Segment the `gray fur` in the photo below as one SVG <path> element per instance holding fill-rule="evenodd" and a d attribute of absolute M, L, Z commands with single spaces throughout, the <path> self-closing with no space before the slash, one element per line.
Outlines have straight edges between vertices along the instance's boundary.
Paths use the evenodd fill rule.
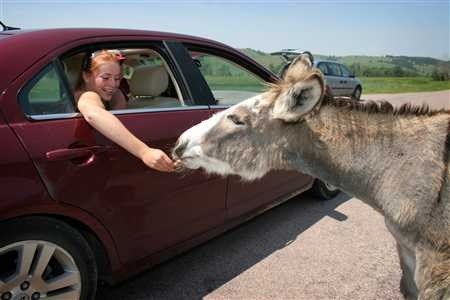
<path fill-rule="evenodd" d="M 189 130 L 181 136 L 174 154 L 189 168 L 191 159 L 196 167 L 202 167 L 208 172 L 240 175 L 245 179 L 251 180 L 261 176 L 273 169 L 295 169 L 321 179 L 362 200 L 384 215 L 387 227 L 396 239 L 402 272 L 401 290 L 406 299 L 450 299 L 450 170 L 449 165 L 450 111 L 429 111 L 423 108 L 407 107 L 395 110 L 387 104 L 356 104 L 343 100 L 336 102 L 326 98 L 323 77 L 317 70 L 310 67 L 306 57 L 301 57 L 287 72 L 285 79 L 255 100 L 248 100 L 216 115 L 214 120 Z M 215 170 L 211 158 L 229 166 L 223 170 Z M 321 90 L 320 96 L 305 91 L 312 86 Z M 195 146 L 202 150 L 195 153 L 189 150 Z M 194 130 L 198 136 L 195 143 L 191 135 Z"/>

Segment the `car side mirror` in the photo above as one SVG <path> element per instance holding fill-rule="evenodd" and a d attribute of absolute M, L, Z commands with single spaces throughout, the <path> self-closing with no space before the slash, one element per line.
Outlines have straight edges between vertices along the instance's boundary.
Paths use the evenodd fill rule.
<path fill-rule="evenodd" d="M 349 77 L 351 78 L 355 78 L 355 74 L 350 74 Z"/>

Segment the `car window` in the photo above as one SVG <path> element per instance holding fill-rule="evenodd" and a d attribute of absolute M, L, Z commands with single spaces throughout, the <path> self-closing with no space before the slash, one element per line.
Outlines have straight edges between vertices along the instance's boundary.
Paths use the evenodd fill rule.
<path fill-rule="evenodd" d="M 155 49 L 141 48 L 126 48 L 118 49 L 126 58 L 122 65 L 123 69 L 123 78 L 120 84 L 120 89 L 127 100 L 126 107 L 115 108 L 112 106 L 109 110 L 146 109 L 171 108 L 185 106 L 179 87 L 168 65 L 162 56 Z M 81 83 L 81 67 L 87 54 L 86 52 L 82 52 L 63 59 L 64 68 L 73 93 L 75 94 Z"/>
<path fill-rule="evenodd" d="M 335 76 L 341 76 L 341 73 L 340 69 L 338 65 L 334 63 L 327 63 L 328 71 L 328 75 Z"/>
<path fill-rule="evenodd" d="M 248 70 L 224 58 L 211 54 L 191 51 L 190 53 L 192 58 L 196 61 L 198 67 L 205 79 L 213 94 L 217 105 L 232 105 L 256 95 L 264 91 L 266 87 L 265 81 Z"/>
<path fill-rule="evenodd" d="M 28 115 L 42 115 L 68 113 L 74 113 L 75 111 L 71 95 L 67 90 L 61 78 L 56 70 L 55 64 L 52 63 L 46 67 L 29 82 L 26 85 L 19 95 L 20 104 L 23 111 Z"/>
<path fill-rule="evenodd" d="M 352 73 L 351 72 L 348 68 L 343 65 L 339 65 L 342 75 L 342 76 L 346 77 L 350 77 Z"/>
<path fill-rule="evenodd" d="M 325 75 L 329 74 L 328 73 L 328 69 L 326 64 L 324 63 L 319 63 L 318 66 L 319 70 Z"/>

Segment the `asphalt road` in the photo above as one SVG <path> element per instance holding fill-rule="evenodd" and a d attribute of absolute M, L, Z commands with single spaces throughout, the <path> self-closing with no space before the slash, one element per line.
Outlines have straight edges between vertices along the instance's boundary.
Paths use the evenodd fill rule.
<path fill-rule="evenodd" d="M 332 200 L 324 202 L 317 201 L 307 194 L 303 194 L 294 198 L 233 230 L 117 286 L 100 291 L 98 299 L 297 299 L 402 299 L 398 286 L 401 274 L 393 238 L 386 230 L 383 219 L 378 213 L 357 199 L 342 194 Z M 397 104 L 408 102 L 419 104 L 426 101 L 432 108 L 450 107 L 450 91 L 439 92 L 392 95 L 363 95 L 364 99 L 385 99 Z"/>

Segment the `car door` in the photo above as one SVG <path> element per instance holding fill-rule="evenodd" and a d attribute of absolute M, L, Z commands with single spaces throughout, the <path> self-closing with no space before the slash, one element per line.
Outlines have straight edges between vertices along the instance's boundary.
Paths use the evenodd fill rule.
<path fill-rule="evenodd" d="M 351 71 L 345 66 L 339 63 L 339 67 L 341 71 L 342 79 L 343 83 L 342 84 L 343 91 L 345 95 L 346 96 L 351 96 L 353 93 L 356 86 L 354 78 Z"/>
<path fill-rule="evenodd" d="M 197 63 L 198 67 L 214 96 L 215 104 L 210 107 L 214 112 L 218 111 L 263 92 L 267 87 L 264 81 L 271 80 L 263 71 L 258 69 L 255 63 L 245 60 L 237 55 L 224 50 L 204 47 L 190 43 L 187 47 Z M 273 171 L 262 178 L 253 182 L 245 182 L 237 176 L 229 176 L 227 195 L 227 221 L 242 216 L 271 205 L 276 201 L 306 187 L 311 181 L 310 177 L 295 171 Z"/>
<path fill-rule="evenodd" d="M 53 60 L 42 61 L 25 72 L 9 89 L 5 96 L 7 100 L 11 126 L 25 146 L 50 194 L 54 200 L 70 204 L 87 212 L 102 223 L 114 239 L 122 262 L 130 262 L 167 248 L 214 228 L 223 225 L 225 217 L 226 180 L 216 177 L 206 177 L 200 172 L 191 172 L 188 176 L 183 174 L 158 172 L 145 166 L 142 162 L 94 130 L 75 109 L 71 89 L 60 56 L 73 49 L 63 48 L 53 55 Z M 147 48 L 160 55 L 172 84 L 170 97 L 161 95 L 160 100 L 165 104 L 149 106 L 141 103 L 133 108 L 112 112 L 133 134 L 152 147 L 169 152 L 180 134 L 185 130 L 209 116 L 210 111 L 207 105 L 197 105 L 194 100 L 197 90 L 192 90 L 185 84 L 181 70 L 183 63 L 179 58 L 180 54 L 170 50 L 163 42 L 149 42 L 133 46 L 137 49 Z M 86 44 L 77 46 L 95 48 L 132 47 L 104 42 L 100 45 Z M 122 43 L 128 39 L 132 42 L 130 37 L 123 37 Z M 19 108 L 16 94 L 19 90 Z M 172 102 L 163 102 L 169 97 Z"/>
<path fill-rule="evenodd" d="M 328 85 L 331 87 L 334 96 L 342 96 L 345 94 L 345 90 L 343 88 L 343 80 L 339 66 L 335 63 L 330 62 L 326 62 L 328 72 L 326 76 L 326 80 Z"/>

